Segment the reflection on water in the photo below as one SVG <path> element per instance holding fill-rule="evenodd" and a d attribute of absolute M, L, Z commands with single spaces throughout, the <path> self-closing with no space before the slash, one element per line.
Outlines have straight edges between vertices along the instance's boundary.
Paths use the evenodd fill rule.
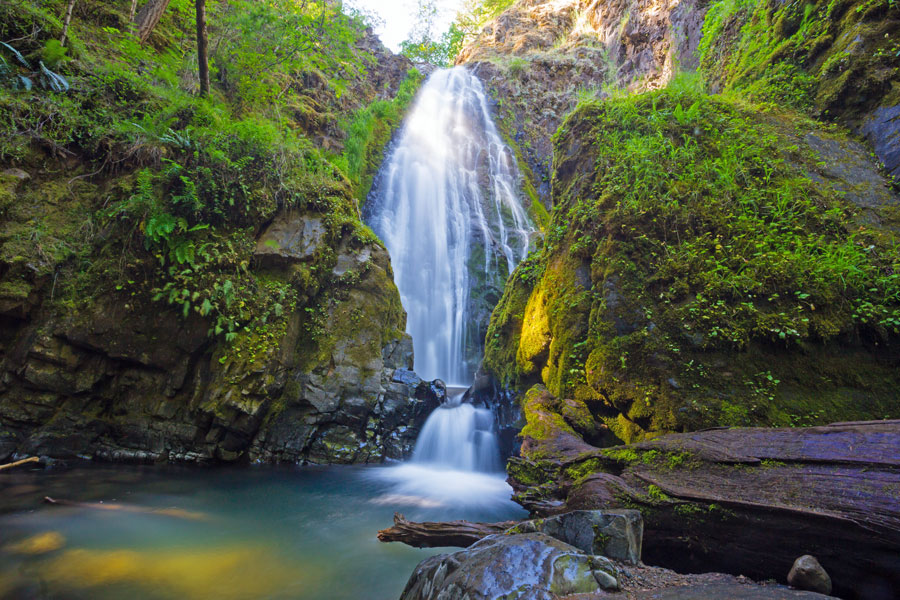
<path fill-rule="evenodd" d="M 390 525 L 395 510 L 414 520 L 502 520 L 525 516 L 508 498 L 510 491 L 500 476 L 478 474 L 439 475 L 418 465 L 380 468 L 307 468 L 187 469 L 163 467 L 82 467 L 64 471 L 5 473 L 0 480 L 0 600 L 50 599 L 85 600 L 253 599 L 382 600 L 397 598 L 416 563 L 439 550 L 419 550 L 396 544 L 378 543 L 375 531 Z M 103 505 L 51 506 L 40 503 L 43 496 Z"/>

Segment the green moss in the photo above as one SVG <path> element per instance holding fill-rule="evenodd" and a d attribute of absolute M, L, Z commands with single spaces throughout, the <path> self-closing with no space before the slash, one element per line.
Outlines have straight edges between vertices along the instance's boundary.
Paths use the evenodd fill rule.
<path fill-rule="evenodd" d="M 841 132 L 824 128 L 795 112 L 769 110 L 729 97 L 705 96 L 694 83 L 680 82 L 669 89 L 638 96 L 582 103 L 560 129 L 556 141 L 553 215 L 542 246 L 513 275 L 490 325 L 485 363 L 505 383 L 523 388 L 541 380 L 556 397 L 579 399 L 620 439 L 629 443 L 667 431 L 714 425 L 792 425 L 897 414 L 891 391 L 897 384 L 900 284 L 897 240 L 891 232 L 861 220 L 841 189 L 822 174 L 817 151 L 807 144 L 808 134 L 843 145 Z"/>
<path fill-rule="evenodd" d="M 749 2 L 745 0 L 719 0 L 713 3 L 706 14 L 700 51 L 703 70 L 716 87 L 740 92 L 752 98 L 831 117 L 854 118 L 880 105 L 891 92 L 891 82 L 900 81 L 900 42 L 894 34 L 900 26 L 900 7 L 892 0 L 821 0 L 814 2 Z"/>

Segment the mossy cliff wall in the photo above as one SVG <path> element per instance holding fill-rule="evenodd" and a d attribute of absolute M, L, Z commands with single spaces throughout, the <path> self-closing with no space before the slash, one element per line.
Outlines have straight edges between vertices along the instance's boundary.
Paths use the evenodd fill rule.
<path fill-rule="evenodd" d="M 541 382 L 556 396 L 582 402 L 620 440 L 631 441 L 662 432 L 719 425 L 801 425 L 840 420 L 885 418 L 899 414 L 896 391 L 900 378 L 900 284 L 896 233 L 898 198 L 859 145 L 838 128 L 819 124 L 797 113 L 700 92 L 695 77 L 680 77 L 662 91 L 581 103 L 560 128 L 555 141 L 552 189 L 553 213 L 542 248 L 517 268 L 494 315 L 488 335 L 485 364 L 503 383 L 522 389 Z"/>
<path fill-rule="evenodd" d="M 332 53 L 343 52 L 347 62 L 336 72 L 306 64 L 301 71 L 272 67 L 255 72 L 253 49 L 271 42 L 258 32 L 240 54 L 226 54 L 240 43 L 221 23 L 243 17 L 222 3 L 210 17 L 211 37 L 223 37 L 210 98 L 193 94 L 192 56 L 183 36 L 193 16 L 183 3 L 173 3 L 145 47 L 130 35 L 125 3 L 78 2 L 70 31 L 68 54 L 51 65 L 72 84 L 67 93 L 42 89 L 36 74 L 33 89 L 0 88 L 0 461 L 14 453 L 124 460 L 361 462 L 404 457 L 437 397 L 412 374 L 412 346 L 386 251 L 359 219 L 357 200 L 380 150 L 373 141 L 390 135 L 420 79 L 406 59 L 393 56 L 357 23 L 334 14 Z M 48 61 L 66 2 L 23 2 L 0 6 L 1 39 L 14 39 L 26 62 Z M 375 129 L 369 125 L 372 111 L 384 117 Z"/>

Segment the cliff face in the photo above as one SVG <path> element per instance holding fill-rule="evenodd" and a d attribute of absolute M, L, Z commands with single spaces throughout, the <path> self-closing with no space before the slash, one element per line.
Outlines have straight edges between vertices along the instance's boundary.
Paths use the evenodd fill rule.
<path fill-rule="evenodd" d="M 408 81 L 409 61 L 392 55 L 369 32 L 357 31 L 352 54 L 369 67 L 350 78 L 340 94 L 326 75 L 316 69 L 283 75 L 277 117 L 262 116 L 232 89 L 235 65 L 222 60 L 212 101 L 197 99 L 157 74 L 168 67 L 171 33 L 180 30 L 181 13 L 168 11 L 147 48 L 137 48 L 128 36 L 123 8 L 90 1 L 79 7 L 72 24 L 72 61 L 57 66 L 73 84 L 68 94 L 0 88 L 0 109 L 5 115 L 0 171 L 0 461 L 15 453 L 122 460 L 363 462 L 403 457 L 410 451 L 420 425 L 444 392 L 420 381 L 412 371 L 412 341 L 404 334 L 405 316 L 384 247 L 359 220 L 353 185 L 323 154 L 344 152 L 347 123 L 373 102 L 400 114 L 405 106 L 393 100 Z M 8 38 L 22 37 L 21 51 L 34 61 L 47 37 L 59 36 L 53 8 L 26 3 L 1 9 L 0 28 Z M 359 181 L 374 150 L 356 138 Z M 78 36 L 107 40 L 111 62 Z M 139 73 L 128 63 L 129 53 L 139 55 Z M 392 122 L 380 123 L 388 136 Z"/>
<path fill-rule="evenodd" d="M 550 10 L 559 3 L 518 2 L 461 54 L 493 88 L 503 125 L 532 170 L 543 200 L 552 210 L 542 249 L 525 261 L 513 275 L 488 329 L 485 367 L 503 383 L 522 390 L 541 382 L 556 396 L 583 404 L 601 426 L 594 436 L 631 441 L 663 432 L 719 425 L 799 425 L 897 415 L 898 376 L 897 195 L 886 175 L 854 130 L 890 105 L 900 63 L 897 56 L 845 56 L 847 69 L 868 82 L 863 90 L 841 83 L 842 94 L 860 100 L 843 112 L 826 111 L 827 78 L 814 93 L 778 78 L 767 79 L 747 66 L 780 56 L 806 78 L 820 68 L 797 49 L 797 31 L 820 31 L 819 52 L 841 52 L 846 36 L 857 31 L 860 42 L 878 48 L 885 38 L 861 33 L 882 30 L 897 19 L 894 5 L 871 13 L 847 5 L 830 26 L 826 17 L 838 14 L 823 3 L 808 4 L 800 22 L 753 38 L 765 6 L 767 18 L 785 21 L 796 7 L 774 3 L 571 3 L 562 11 Z M 811 99 L 801 105 L 778 101 L 778 93 Z M 809 117 L 837 119 L 844 125 L 825 124 Z M 707 84 L 728 94 L 709 96 Z M 783 52 L 773 58 L 761 46 Z"/>
<path fill-rule="evenodd" d="M 520 150 L 538 198 L 549 208 L 549 182 L 551 174 L 552 136 L 580 99 L 605 96 L 619 92 L 639 92 L 663 87 L 678 69 L 695 69 L 698 65 L 697 50 L 707 3 L 701 0 L 567 0 L 560 2 L 525 0 L 515 4 L 486 27 L 476 40 L 461 51 L 456 63 L 469 65 L 483 80 L 498 101 L 497 112 L 504 129 Z"/>

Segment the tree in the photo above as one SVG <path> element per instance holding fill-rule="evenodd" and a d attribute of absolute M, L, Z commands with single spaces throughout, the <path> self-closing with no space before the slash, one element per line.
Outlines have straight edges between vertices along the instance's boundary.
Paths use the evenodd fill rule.
<path fill-rule="evenodd" d="M 209 95 L 210 87 L 208 53 L 208 43 L 205 12 L 206 0 L 195 0 L 196 16 L 197 46 L 200 86 L 200 94 L 203 98 Z"/>
<path fill-rule="evenodd" d="M 435 32 L 437 20 L 439 13 L 435 0 L 419 0 L 415 23 L 407 40 L 401 42 L 401 54 L 416 62 L 424 62 L 442 66 L 451 64 L 461 48 L 464 33 L 454 24 L 445 32 L 438 37 Z"/>
<path fill-rule="evenodd" d="M 171 0 L 149 0 L 138 13 L 135 18 L 136 34 L 142 44 L 146 43 L 152 31 L 158 23 L 162 15 L 168 6 Z"/>
<path fill-rule="evenodd" d="M 68 3 L 66 13 L 64 19 L 62 31 L 60 41 L 60 46 L 65 46 L 67 40 L 68 34 L 68 30 L 71 23 L 72 16 L 76 0 L 69 0 Z"/>

